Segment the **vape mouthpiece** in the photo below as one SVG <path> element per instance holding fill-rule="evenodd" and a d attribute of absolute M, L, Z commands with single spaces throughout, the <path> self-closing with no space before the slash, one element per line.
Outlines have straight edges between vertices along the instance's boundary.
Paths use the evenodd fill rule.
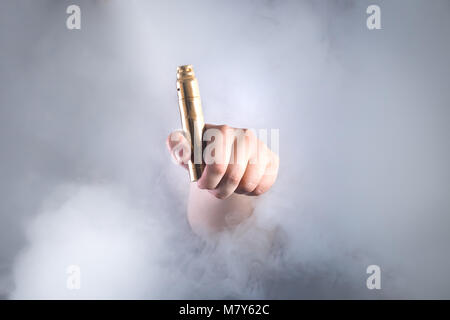
<path fill-rule="evenodd" d="M 191 181 L 196 181 L 201 177 L 204 167 L 202 153 L 203 155 L 203 145 L 202 141 L 204 126 L 204 122 L 200 96 L 198 84 L 192 65 L 185 65 L 177 67 L 177 88 L 178 98 L 182 127 L 186 134 L 191 146 L 191 158 L 188 164 L 188 168 Z"/>
<path fill-rule="evenodd" d="M 185 65 L 177 67 L 177 79 L 187 78 L 191 77 L 195 77 L 195 73 L 194 73 L 192 65 Z"/>

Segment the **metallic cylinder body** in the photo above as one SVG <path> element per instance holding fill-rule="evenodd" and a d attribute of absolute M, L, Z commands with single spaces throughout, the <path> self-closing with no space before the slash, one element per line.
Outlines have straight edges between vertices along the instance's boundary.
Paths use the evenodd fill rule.
<path fill-rule="evenodd" d="M 187 164 L 191 181 L 197 181 L 200 177 L 204 169 L 203 158 L 203 146 L 202 139 L 204 127 L 204 121 L 199 90 L 198 83 L 191 65 L 185 65 L 177 68 L 177 89 L 179 106 L 182 125 L 183 130 L 188 136 L 191 146 L 191 159 Z"/>

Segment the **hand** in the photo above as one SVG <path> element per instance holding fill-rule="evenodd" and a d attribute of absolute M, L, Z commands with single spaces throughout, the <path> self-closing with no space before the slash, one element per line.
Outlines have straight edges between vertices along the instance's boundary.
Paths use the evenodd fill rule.
<path fill-rule="evenodd" d="M 251 130 L 234 128 L 224 125 L 213 125 L 207 124 L 205 127 L 204 138 L 207 142 L 203 154 L 205 168 L 201 177 L 197 182 L 198 188 L 207 190 L 218 199 L 224 199 L 235 193 L 253 196 L 258 196 L 268 191 L 276 180 L 279 164 L 279 157 L 267 147 Z M 191 157 L 190 145 L 183 132 L 175 131 L 168 136 L 167 143 L 168 148 L 177 163 L 187 168 L 187 163 Z"/>

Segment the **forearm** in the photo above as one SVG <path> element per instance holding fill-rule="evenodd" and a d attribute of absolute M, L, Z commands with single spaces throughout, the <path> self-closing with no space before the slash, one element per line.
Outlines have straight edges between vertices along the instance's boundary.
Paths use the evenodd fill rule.
<path fill-rule="evenodd" d="M 196 183 L 191 183 L 188 204 L 188 220 L 193 230 L 200 235 L 205 235 L 218 232 L 236 226 L 247 218 L 253 213 L 255 201 L 257 201 L 257 197 L 242 195 L 236 193 L 225 199 L 218 199 L 207 190 L 203 190 L 198 188 Z"/>

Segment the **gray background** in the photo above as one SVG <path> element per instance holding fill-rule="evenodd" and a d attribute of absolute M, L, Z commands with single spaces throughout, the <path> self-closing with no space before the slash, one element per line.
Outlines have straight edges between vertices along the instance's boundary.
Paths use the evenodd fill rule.
<path fill-rule="evenodd" d="M 450 179 L 449 160 L 450 1 L 267 1 L 0 1 L 0 297 L 10 298 L 450 298 L 449 257 L 447 245 L 449 241 Z M 275 187 L 260 200 L 254 217 L 239 228 L 207 241 L 196 238 L 190 231 L 184 215 L 189 185 L 186 173 L 172 163 L 163 143 L 169 132 L 180 127 L 174 80 L 177 65 L 193 64 L 199 79 L 206 122 L 253 128 L 279 128 L 281 169 Z M 377 263 L 382 269 L 382 290 L 366 289 L 366 266 Z M 381 5 L 382 30 L 369 31 L 366 26 L 366 7 L 371 4 Z M 81 5 L 82 30 L 66 30 L 66 9 L 69 4 Z M 73 264 L 81 266 L 81 290 L 66 289 L 66 267 Z"/>

